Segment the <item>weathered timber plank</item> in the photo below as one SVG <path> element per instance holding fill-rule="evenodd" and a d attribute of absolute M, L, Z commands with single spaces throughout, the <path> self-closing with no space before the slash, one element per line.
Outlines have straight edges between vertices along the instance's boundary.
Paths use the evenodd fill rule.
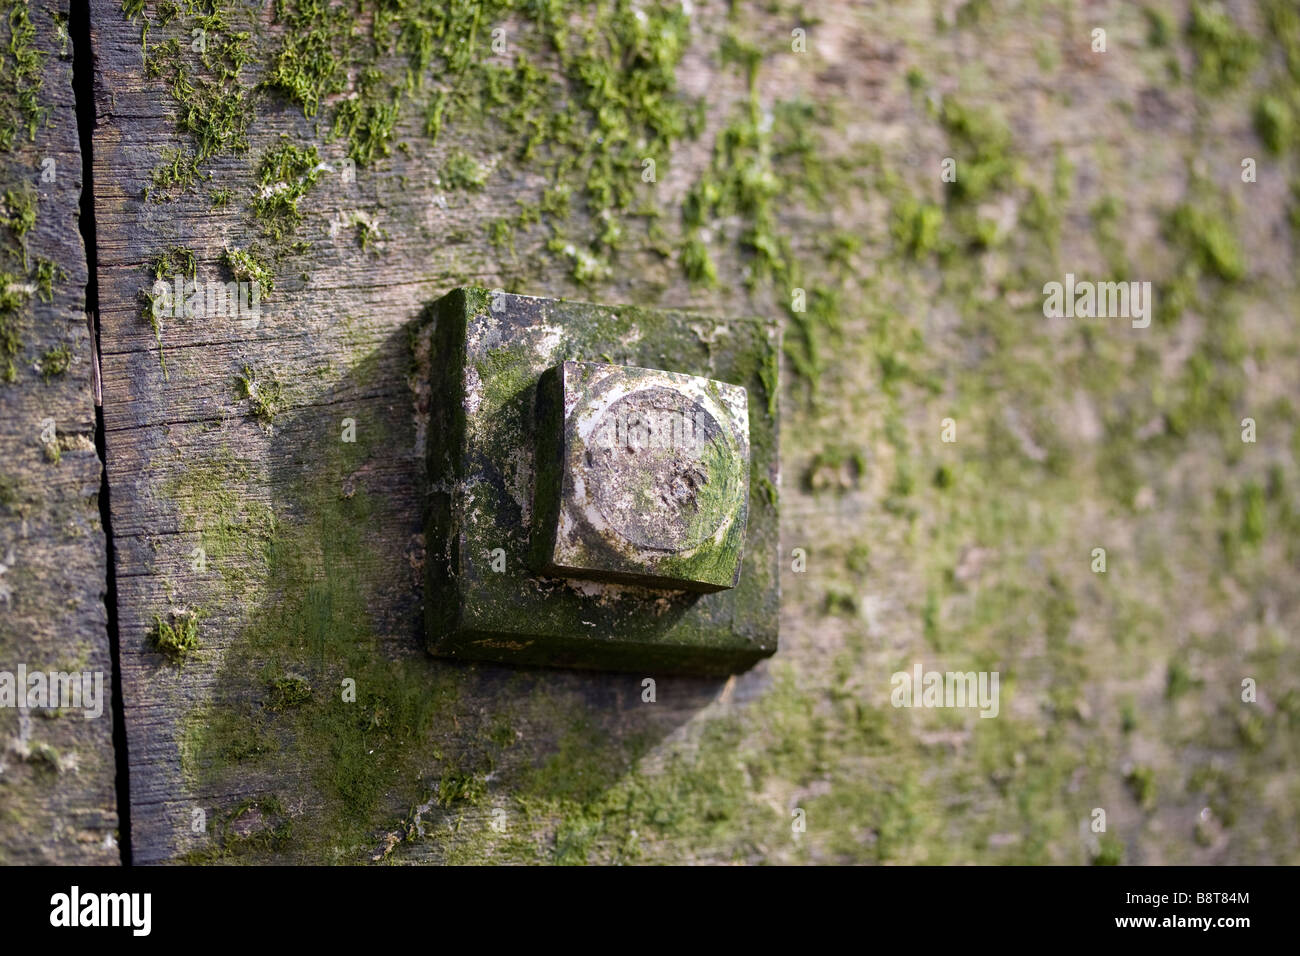
<path fill-rule="evenodd" d="M 99 114 L 95 163 L 107 455 L 117 560 L 124 696 L 130 758 L 135 860 L 145 862 L 223 854 L 248 815 L 253 838 L 287 820 L 296 833 L 289 842 L 232 841 L 299 860 L 364 860 L 388 846 L 386 833 L 463 767 L 481 777 L 481 730 L 517 705 L 506 685 L 546 703 L 537 730 L 511 759 L 528 765 L 553 750 L 561 734 L 549 724 L 586 712 L 613 736 L 667 734 L 718 692 L 719 682 L 679 681 L 677 694 L 653 711 L 636 712 L 639 678 L 459 666 L 428 659 L 422 648 L 422 435 L 428 358 L 413 359 L 412 330 L 427 332 L 422 309 L 456 283 L 506 281 L 495 251 L 477 239 L 447 237 L 482 234 L 488 214 L 512 212 L 524 173 L 471 198 L 438 187 L 438 173 L 455 140 L 358 169 L 354 184 L 341 179 L 345 143 L 317 138 L 299 110 L 270 95 L 258 98 L 248 153 L 219 153 L 205 165 L 213 180 L 169 203 L 145 202 L 142 193 L 163 150 L 188 146 L 163 85 L 142 75 L 139 24 L 127 22 L 114 2 L 93 4 Z M 170 246 L 186 246 L 197 256 L 200 279 L 230 279 L 218 262 L 225 246 L 245 246 L 258 232 L 247 211 L 257 158 L 286 134 L 296 143 L 316 143 L 333 170 L 302 202 L 309 252 L 283 259 L 255 329 L 225 319 L 169 321 L 162 328 L 165 375 L 154 332 L 141 316 L 140 291 L 150 286 L 147 261 Z M 437 710 L 391 767 L 378 768 L 378 793 L 364 792 L 360 811 L 349 806 L 335 766 L 359 755 L 325 755 L 296 740 L 290 714 L 269 730 L 239 728 L 236 741 L 207 742 L 247 711 L 255 724 L 269 716 L 265 670 L 305 671 L 315 696 L 339 697 L 339 681 L 355 677 L 359 694 L 391 699 L 406 687 Z M 344 632 L 319 662 L 304 654 L 299 590 L 315 578 L 341 574 L 359 581 L 356 608 L 335 608 L 327 624 Z M 155 618 L 199 610 L 199 649 L 178 667 L 151 649 Z M 236 383 L 245 367 L 283 394 L 273 422 L 258 422 Z M 377 250 L 358 247 L 353 214 L 372 217 L 385 232 Z M 672 269 L 649 254 L 641 282 L 682 291 Z M 541 294 L 573 291 L 563 276 L 538 275 L 526 289 Z M 266 8 L 240 24 L 276 36 Z M 214 212 L 208 193 L 226 188 L 236 197 L 228 210 Z M 356 420 L 357 445 L 338 440 L 345 417 Z M 418 142 L 418 116 L 402 116 L 402 136 Z M 363 494 L 370 501 L 363 515 L 344 511 Z M 205 549 L 206 571 L 195 570 L 195 548 Z M 254 62 L 241 77 L 247 88 L 258 74 Z M 447 848 L 434 845 L 415 853 L 443 856 Z M 171 35 L 153 27 L 152 45 Z M 515 267 L 530 254 L 521 244 Z"/>
<path fill-rule="evenodd" d="M 247 150 L 219 149 L 201 165 L 212 177 L 157 203 L 141 195 L 169 149 L 193 149 L 168 77 L 144 75 L 139 30 L 112 1 L 93 3 L 100 122 L 95 167 L 107 426 L 136 860 L 624 861 L 1231 862 L 1295 860 L 1295 652 L 1280 638 L 1300 620 L 1295 584 L 1295 410 L 1293 256 L 1283 161 L 1243 192 L 1240 154 L 1260 152 L 1250 130 L 1250 86 L 1211 102 L 1191 82 L 1196 52 L 1181 39 L 1152 44 L 1141 10 L 1107 6 L 1112 52 L 1098 57 L 1073 6 L 838 5 L 803 13 L 694 4 L 674 68 L 679 92 L 702 103 L 700 135 L 675 137 L 652 194 L 666 239 L 637 224 L 615 256 L 595 239 L 606 225 L 576 204 L 494 246 L 488 226 L 538 199 L 549 180 L 497 123 L 512 98 L 428 136 L 444 63 L 426 64 L 421 90 L 403 99 L 389 142 L 406 144 L 344 173 L 349 138 L 329 135 L 339 105 L 364 101 L 358 62 L 312 119 L 261 82 L 285 34 L 270 5 L 222 8 L 255 51 L 238 73 L 250 101 Z M 520 670 L 432 661 L 421 651 L 423 451 L 430 355 L 424 306 L 454 285 L 472 284 L 622 303 L 700 307 L 717 316 L 788 313 L 795 388 L 785 394 L 783 548 L 806 553 L 784 565 L 781 651 L 773 661 L 729 682 L 660 680 L 651 705 L 637 677 Z M 165 320 L 158 337 L 140 312 L 151 259 L 176 245 L 193 251 L 201 279 L 223 278 L 221 252 L 260 242 L 273 251 L 274 290 L 255 325 L 220 316 Z M 1124 324 L 1044 322 L 1041 288 L 1067 271 L 1149 278 L 1190 304 L 1143 335 Z M 891 673 L 924 669 L 1002 672 L 1001 716 L 894 708 Z M 298 202 L 304 218 L 288 241 L 266 239 L 257 166 L 281 142 L 316 147 L 328 168 Z M 683 200 L 702 181 L 723 195 L 695 224 L 716 268 L 716 285 L 683 281 Z M 150 647 L 157 617 L 182 627 L 198 611 L 197 649 L 176 665 Z M 447 166 L 458 151 L 479 165 L 483 187 L 452 188 Z M 1239 244 L 1249 268 L 1222 282 L 1202 265 Z M 164 25 L 151 4 L 150 47 L 192 36 L 187 17 Z M 1263 408 L 1272 426 L 1257 446 L 1242 446 L 1235 423 Z M 1270 690 L 1255 711 L 1238 705 L 1240 678 L 1255 675 Z M 605 80 L 647 76 L 654 57 L 628 57 Z M 377 61 L 381 77 L 400 85 L 410 62 L 396 54 Z M 1171 235 L 1171 211 L 1193 203 L 1193 235 Z M 496 13 L 512 39 L 530 35 L 522 13 Z M 1113 564 L 1106 577 L 1090 569 L 1091 550 L 1105 544 Z M 364 3 L 354 18 L 359 52 L 374 21 Z M 573 86 L 554 101 L 589 124 Z M 942 159 L 956 156 L 960 189 L 939 179 Z M 702 322 L 699 358 L 726 340 Z M 476 56 L 489 57 L 489 16 L 476 27 Z M 1110 814 L 1104 839 L 1087 827 L 1095 807 Z M 806 19 L 808 50 L 793 51 L 790 31 Z M 184 53 L 190 79 L 215 75 Z M 751 113 L 745 63 L 758 63 Z M 608 275 L 577 255 L 595 247 Z M 640 160 L 617 170 L 642 185 Z M 950 416 L 959 440 L 938 439 Z"/>
<path fill-rule="evenodd" d="M 119 863 L 112 718 L 112 678 L 105 602 L 107 543 L 98 512 L 102 467 L 96 451 L 91 340 L 85 313 L 86 258 L 77 222 L 83 173 L 72 82 L 72 46 L 67 31 L 68 3 L 42 2 L 0 4 L 0 113 L 6 119 L 27 114 L 19 107 L 14 90 L 38 88 L 34 135 L 23 121 L 10 147 L 0 152 L 0 190 L 9 227 L 0 226 L 0 271 L 8 301 L 0 318 L 16 336 L 11 380 L 0 383 L 0 673 L 51 671 L 96 674 L 101 692 L 93 719 L 70 707 L 16 708 L 12 699 L 0 711 L 0 863 Z M 18 206 L 31 201 L 35 222 L 20 238 L 12 224 Z M 14 48 L 34 52 L 38 82 L 17 70 Z M 54 283 L 42 291 L 38 271 L 42 261 Z"/>

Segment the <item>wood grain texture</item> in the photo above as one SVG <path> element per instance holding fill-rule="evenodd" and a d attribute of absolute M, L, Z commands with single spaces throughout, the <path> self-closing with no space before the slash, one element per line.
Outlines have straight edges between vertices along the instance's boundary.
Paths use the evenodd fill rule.
<path fill-rule="evenodd" d="M 1142 12 L 1108 4 L 1113 55 L 1095 58 L 1075 4 L 832 5 L 823 11 L 697 3 L 676 73 L 678 90 L 701 105 L 699 135 L 679 139 L 651 192 L 667 241 L 638 226 L 603 276 L 578 284 L 573 263 L 606 224 L 579 207 L 494 245 L 490 225 L 540 197 L 548 180 L 486 110 L 428 137 L 423 126 L 440 77 L 401 101 L 391 151 L 344 176 L 347 139 L 330 135 L 332 111 L 358 92 L 356 69 L 313 118 L 259 82 L 285 34 L 271 3 L 223 7 L 255 51 L 238 75 L 251 104 L 247 149 L 219 149 L 201 165 L 207 178 L 161 202 L 143 193 L 168 150 L 194 148 L 166 79 L 144 75 L 140 28 L 112 0 L 92 0 L 97 106 L 95 181 L 105 412 L 136 861 L 488 862 L 672 860 L 698 862 L 1218 862 L 1295 861 L 1293 741 L 1295 655 L 1277 636 L 1296 623 L 1293 510 L 1280 490 L 1267 499 L 1273 522 L 1230 568 L 1220 546 L 1242 526 L 1241 502 L 1295 478 L 1294 343 L 1267 303 L 1295 303 L 1284 169 L 1238 195 L 1238 153 L 1253 150 L 1248 92 L 1217 102 L 1168 77 L 1192 75 L 1194 51 L 1148 44 Z M 429 419 L 429 303 L 454 286 L 475 284 L 535 295 L 789 318 L 795 338 L 816 321 L 818 390 L 804 367 L 783 396 L 782 551 L 805 550 L 806 567 L 784 562 L 781 650 L 774 660 L 726 681 L 659 679 L 652 704 L 640 677 L 465 665 L 430 659 L 422 650 L 424 450 Z M 1139 337 L 1113 326 L 1044 323 L 1040 289 L 1067 271 L 1173 282 L 1196 253 L 1168 234 L 1171 209 L 1215 195 L 1251 266 L 1235 287 L 1193 271 L 1187 316 Z M 223 315 L 164 320 L 158 337 L 140 312 L 154 257 L 175 246 L 193 251 L 200 280 L 225 280 L 223 250 L 271 247 L 275 286 L 253 326 Z M 890 675 L 921 661 L 928 670 L 1000 670 L 1008 681 L 1001 719 L 892 707 Z M 323 165 L 290 242 L 266 239 L 257 165 L 282 142 L 317 148 Z M 685 281 L 682 208 L 694 183 L 738 169 L 740 201 L 707 217 L 717 284 Z M 765 141 L 779 103 L 811 106 L 794 131 L 816 142 L 804 160 Z M 153 649 L 152 632 L 198 615 L 198 648 L 177 664 Z M 789 243 L 777 251 L 802 265 L 767 277 L 755 270 L 763 214 Z M 950 154 L 991 181 L 975 200 L 952 196 L 936 173 Z M 1275 417 L 1269 445 L 1243 454 L 1231 423 L 1262 407 Z M 1267 674 L 1271 705 L 1241 712 L 1235 690 L 1244 674 Z M 456 189 L 443 177 L 457 151 L 481 165 L 483 189 Z M 1264 368 L 1207 413 L 1205 394 L 1239 379 L 1246 360 Z M 155 21 L 149 44 L 189 37 L 190 21 Z M 1093 574 L 1089 554 L 1102 541 L 1123 573 Z M 790 307 L 796 284 L 822 306 L 814 321 Z M 1107 808 L 1113 827 L 1104 841 L 1087 828 L 1092 808 Z M 732 34 L 759 46 L 752 85 Z M 408 62 L 386 53 L 376 70 L 399 85 Z M 791 53 L 791 28 L 809 23 L 808 54 Z M 957 418 L 959 442 L 940 443 L 939 422 Z M 374 19 L 358 6 L 359 48 Z"/>
<path fill-rule="evenodd" d="M 45 114 L 31 139 L 25 127 L 0 157 L 0 194 L 27 192 L 36 198 L 36 222 L 23 238 L 31 268 L 17 319 L 22 346 L 15 360 L 16 380 L 0 385 L 0 570 L 0 671 L 12 674 L 20 664 L 31 671 L 98 672 L 104 696 L 102 715 L 91 720 L 74 710 L 0 708 L 0 863 L 118 863 L 109 637 L 105 607 L 107 544 L 98 509 L 102 468 L 96 451 L 91 341 L 85 314 L 86 259 L 77 220 L 83 175 L 72 84 L 72 47 L 62 26 L 68 19 L 67 3 L 39 2 L 26 5 L 41 60 L 39 102 Z M 61 269 L 48 302 L 31 283 L 37 259 L 49 260 Z M 61 374 L 42 362 L 51 351 L 66 349 L 70 362 Z M 0 271 L 24 276 L 22 264 L 7 244 Z M 4 6 L 8 44 L 11 3 Z"/>
<path fill-rule="evenodd" d="M 139 24 L 128 22 L 113 2 L 95 2 L 92 17 L 97 62 L 96 203 L 108 468 L 116 549 L 135 860 L 149 863 L 212 850 L 214 825 L 270 794 L 303 829 L 326 817 L 335 799 L 314 771 L 321 755 L 299 751 L 284 729 L 274 748 L 217 777 L 185 756 L 215 707 L 265 708 L 257 675 L 268 662 L 232 649 L 285 601 L 269 549 L 285 535 L 299 548 L 329 550 L 310 528 L 319 489 L 302 490 L 305 476 L 337 496 L 364 489 L 372 502 L 360 548 L 337 556 L 365 586 L 366 646 L 433 688 L 453 682 L 457 704 L 418 741 L 408 742 L 413 777 L 386 789 L 375 810 L 396 826 L 464 749 L 459 728 L 490 722 L 507 684 L 594 714 L 609 734 L 667 734 L 719 693 L 722 682 L 681 680 L 670 700 L 643 714 L 632 710 L 640 682 L 625 676 L 516 671 L 427 660 L 422 649 L 422 463 L 428 357 L 413 361 L 410 340 L 426 305 L 457 283 L 503 284 L 507 269 L 536 271 L 526 290 L 541 295 L 574 291 L 564 276 L 535 270 L 546 254 L 523 243 L 506 263 L 481 237 L 491 216 L 511 213 L 520 190 L 536 184 L 512 176 L 477 195 L 450 193 L 437 182 L 445 155 L 474 141 L 466 137 L 359 168 L 352 184 L 341 178 L 344 143 L 317 136 L 297 108 L 266 94 L 258 99 L 247 153 L 217 155 L 207 164 L 212 180 L 170 202 L 146 202 L 142 193 L 163 150 L 185 145 L 164 89 L 142 74 Z M 255 330 L 222 319 L 166 322 L 161 334 L 167 372 L 138 297 L 150 284 L 149 258 L 172 245 L 187 246 L 197 255 L 200 279 L 230 279 L 218 262 L 226 245 L 244 246 L 257 227 L 247 212 L 256 158 L 287 134 L 293 142 L 316 143 L 333 169 L 303 203 L 309 252 L 282 260 Z M 606 301 L 644 301 L 631 287 L 656 287 L 664 304 L 692 301 L 674 266 L 646 252 Z M 150 649 L 155 616 L 199 609 L 201 648 L 178 668 Z M 368 825 L 296 848 L 297 859 L 365 859 L 385 843 L 385 831 Z M 236 383 L 246 366 L 283 389 L 282 410 L 270 425 L 255 420 Z M 543 725 L 513 759 L 526 764 L 553 750 L 560 733 Z M 339 434 L 344 418 L 354 418 L 363 454 L 339 462 Z M 361 250 L 351 219 L 368 216 L 384 231 L 376 249 Z M 242 541 L 213 550 L 211 524 L 228 523 Z M 242 210 L 213 211 L 209 191 L 228 187 Z M 253 10 L 249 26 L 274 33 L 268 8 Z M 418 143 L 418 116 L 403 116 L 401 135 Z M 207 546 L 208 570 L 193 570 L 193 549 Z M 211 508 L 213 494 L 226 497 L 217 516 Z"/>

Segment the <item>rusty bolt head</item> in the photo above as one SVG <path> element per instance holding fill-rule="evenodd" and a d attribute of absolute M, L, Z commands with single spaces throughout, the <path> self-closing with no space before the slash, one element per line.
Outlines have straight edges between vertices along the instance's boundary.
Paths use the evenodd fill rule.
<path fill-rule="evenodd" d="M 542 574 L 618 581 L 652 587 L 709 591 L 734 587 L 739 574 L 747 513 L 749 469 L 748 413 L 745 388 L 698 377 L 658 370 L 580 362 L 566 362 L 545 372 L 538 388 L 539 423 L 533 560 Z"/>

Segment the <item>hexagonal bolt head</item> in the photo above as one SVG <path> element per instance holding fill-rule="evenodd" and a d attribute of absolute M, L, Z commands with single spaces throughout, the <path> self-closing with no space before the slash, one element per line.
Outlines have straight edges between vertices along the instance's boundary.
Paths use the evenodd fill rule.
<path fill-rule="evenodd" d="M 743 387 L 673 372 L 582 362 L 565 362 L 544 372 L 538 387 L 538 453 L 531 563 L 540 574 L 631 583 L 656 588 L 713 591 L 734 587 L 740 572 L 747 514 L 750 461 L 747 397 Z"/>

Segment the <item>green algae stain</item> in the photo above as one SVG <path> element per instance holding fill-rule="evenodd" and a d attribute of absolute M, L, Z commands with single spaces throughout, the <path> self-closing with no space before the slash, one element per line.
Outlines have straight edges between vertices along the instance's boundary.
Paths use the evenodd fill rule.
<path fill-rule="evenodd" d="M 210 460 L 187 463 L 182 471 L 164 486 L 165 493 L 175 501 L 185 530 L 196 535 L 203 550 L 203 566 L 222 576 L 233 589 L 257 577 L 266 564 L 277 524 L 272 511 L 263 504 L 243 500 L 239 490 L 251 475 L 249 464 L 223 448 Z"/>
<path fill-rule="evenodd" d="M 187 527 L 200 533 L 212 567 L 231 579 L 249 610 L 221 655 L 217 693 L 184 721 L 183 772 L 192 789 L 224 792 L 231 778 L 256 781 L 258 789 L 273 793 L 277 773 L 307 767 L 313 811 L 273 844 L 254 844 L 239 851 L 242 858 L 358 860 L 386 823 L 396 793 L 413 805 L 426 799 L 430 785 L 421 775 L 460 686 L 453 673 L 420 654 L 390 659 L 380 645 L 380 632 L 372 612 L 376 602 L 364 555 L 374 546 L 372 514 L 386 505 L 348 477 L 371 460 L 384 440 L 381 427 L 361 426 L 356 443 L 341 442 L 334 421 L 307 424 L 281 417 L 281 429 L 309 428 L 318 438 L 301 446 L 310 469 L 287 465 L 284 515 L 246 506 L 234 491 L 249 479 L 247 467 L 228 456 L 206 468 L 189 465 L 171 488 Z"/>

